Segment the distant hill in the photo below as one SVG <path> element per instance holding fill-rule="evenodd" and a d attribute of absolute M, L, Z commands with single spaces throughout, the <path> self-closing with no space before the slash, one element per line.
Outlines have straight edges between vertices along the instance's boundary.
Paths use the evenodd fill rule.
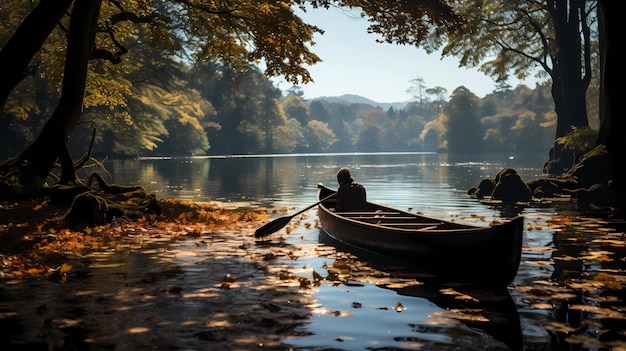
<path fill-rule="evenodd" d="M 379 107 L 385 111 L 392 107 L 395 109 L 403 109 L 410 101 L 401 102 L 385 103 L 376 102 L 367 98 L 358 95 L 348 94 L 333 97 L 327 96 L 320 97 L 309 100 L 310 101 L 317 101 L 321 100 L 329 102 L 344 104 L 363 104 L 370 105 L 374 107 Z"/>

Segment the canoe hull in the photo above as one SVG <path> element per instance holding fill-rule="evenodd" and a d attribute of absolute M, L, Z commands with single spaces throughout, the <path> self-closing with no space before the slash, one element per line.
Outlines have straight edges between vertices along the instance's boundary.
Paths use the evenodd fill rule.
<path fill-rule="evenodd" d="M 370 210 L 382 213 L 395 213 L 394 216 L 403 216 L 404 221 L 414 226 L 396 224 L 394 228 L 368 220 L 364 222 L 358 218 L 363 216 L 348 216 L 333 211 L 333 202 L 320 202 L 318 213 L 322 229 L 331 238 L 345 244 L 417 266 L 425 267 L 430 271 L 482 284 L 497 285 L 509 285 L 517 273 L 521 258 L 523 234 L 523 217 L 518 217 L 493 226 L 473 226 L 426 217 L 373 203 L 368 203 Z M 318 201 L 335 191 L 325 187 L 319 187 Z M 407 218 L 414 217 L 413 221 Z"/>

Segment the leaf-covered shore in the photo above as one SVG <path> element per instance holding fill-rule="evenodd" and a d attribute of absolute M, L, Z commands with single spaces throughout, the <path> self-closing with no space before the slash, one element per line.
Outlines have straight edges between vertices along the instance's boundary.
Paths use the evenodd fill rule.
<path fill-rule="evenodd" d="M 63 220 L 70 206 L 38 200 L 0 203 L 0 278 L 24 278 L 34 276 L 55 276 L 68 260 L 82 255 L 89 251 L 108 250 L 127 245 L 141 235 L 177 238 L 198 237 L 204 234 L 221 230 L 238 231 L 252 230 L 269 217 L 269 210 L 261 207 L 237 206 L 214 202 L 194 202 L 189 200 L 169 199 L 162 199 L 158 201 L 163 210 L 161 215 L 150 215 L 134 219 L 122 218 L 101 226 L 73 229 Z"/>

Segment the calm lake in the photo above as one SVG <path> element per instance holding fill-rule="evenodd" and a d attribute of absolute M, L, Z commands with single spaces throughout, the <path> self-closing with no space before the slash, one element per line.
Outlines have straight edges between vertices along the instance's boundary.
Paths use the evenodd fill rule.
<path fill-rule="evenodd" d="M 433 288 L 426 285 L 406 283 L 423 278 L 379 262 L 365 262 L 354 274 L 355 286 L 323 284 L 313 289 L 316 306 L 309 322 L 302 327 L 301 336 L 283 341 L 297 349 L 317 350 L 408 349 L 435 350 L 622 350 L 626 348 L 624 316 L 626 305 L 621 285 L 626 283 L 623 258 L 625 254 L 623 232 L 601 219 L 579 213 L 568 202 L 556 202 L 520 209 L 525 219 L 524 244 L 522 263 L 517 276 L 506 292 L 491 299 L 488 292 L 460 287 Z M 541 170 L 545 155 L 526 157 L 503 155 L 477 156 L 456 156 L 432 153 L 377 153 L 359 154 L 266 155 L 126 160 L 106 160 L 105 165 L 114 183 L 143 186 L 158 197 L 239 203 L 269 207 L 285 207 L 292 213 L 316 202 L 317 183 L 336 188 L 335 174 L 341 166 L 350 167 L 354 177 L 366 187 L 369 200 L 429 216 L 487 225 L 491 220 L 501 218 L 501 212 L 469 197 L 466 191 L 486 177 L 492 177 L 503 167 L 514 167 L 525 180 L 544 177 Z M 285 236 L 287 243 L 294 246 L 324 246 L 314 208 L 307 212 L 310 226 L 299 226 Z M 334 262 L 321 255 L 312 254 L 293 262 L 293 266 L 313 268 L 318 273 Z M 489 321 L 477 311 L 487 311 Z M 367 269 L 377 272 L 367 277 Z"/>

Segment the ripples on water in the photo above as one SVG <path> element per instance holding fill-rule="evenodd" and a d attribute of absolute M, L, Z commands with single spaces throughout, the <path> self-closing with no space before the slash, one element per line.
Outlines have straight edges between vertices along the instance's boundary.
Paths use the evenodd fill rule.
<path fill-rule="evenodd" d="M 484 291 L 470 290 L 463 300 L 462 286 L 449 295 L 420 285 L 423 277 L 400 274 L 392 267 L 360 262 L 348 277 L 358 283 L 352 286 L 324 284 L 315 289 L 316 302 L 310 323 L 302 328 L 306 336 L 286 341 L 303 349 L 365 349 L 484 350 L 514 349 L 533 350 L 624 349 L 624 314 L 626 310 L 621 284 L 626 283 L 623 270 L 624 244 L 622 229 L 609 226 L 605 221 L 576 212 L 571 205 L 561 202 L 520 211 L 525 218 L 524 247 L 521 267 L 504 300 L 489 304 L 495 311 L 485 310 L 492 320 L 486 323 L 473 308 L 482 309 L 490 299 Z M 467 196 L 467 190 L 486 177 L 492 177 L 503 167 L 514 167 L 526 181 L 542 177 L 543 156 L 525 159 L 499 155 L 479 160 L 474 156 L 454 157 L 446 155 L 416 153 L 384 154 L 333 154 L 175 159 L 153 159 L 113 162 L 107 165 L 115 182 L 122 184 L 141 184 L 159 197 L 178 197 L 204 201 L 248 202 L 258 206 L 288 207 L 293 212 L 315 202 L 318 182 L 335 187 L 335 172 L 342 166 L 350 166 L 356 179 L 367 187 L 369 200 L 430 216 L 485 225 L 501 216 L 501 212 Z M 300 226 L 286 236 L 288 244 L 298 247 L 308 245 L 321 247 L 314 208 L 306 214 L 310 227 Z M 309 274 L 313 270 L 327 275 L 325 268 L 335 262 L 337 256 L 312 256 L 289 263 Z M 476 303 L 467 296 L 480 297 L 482 303 Z"/>

